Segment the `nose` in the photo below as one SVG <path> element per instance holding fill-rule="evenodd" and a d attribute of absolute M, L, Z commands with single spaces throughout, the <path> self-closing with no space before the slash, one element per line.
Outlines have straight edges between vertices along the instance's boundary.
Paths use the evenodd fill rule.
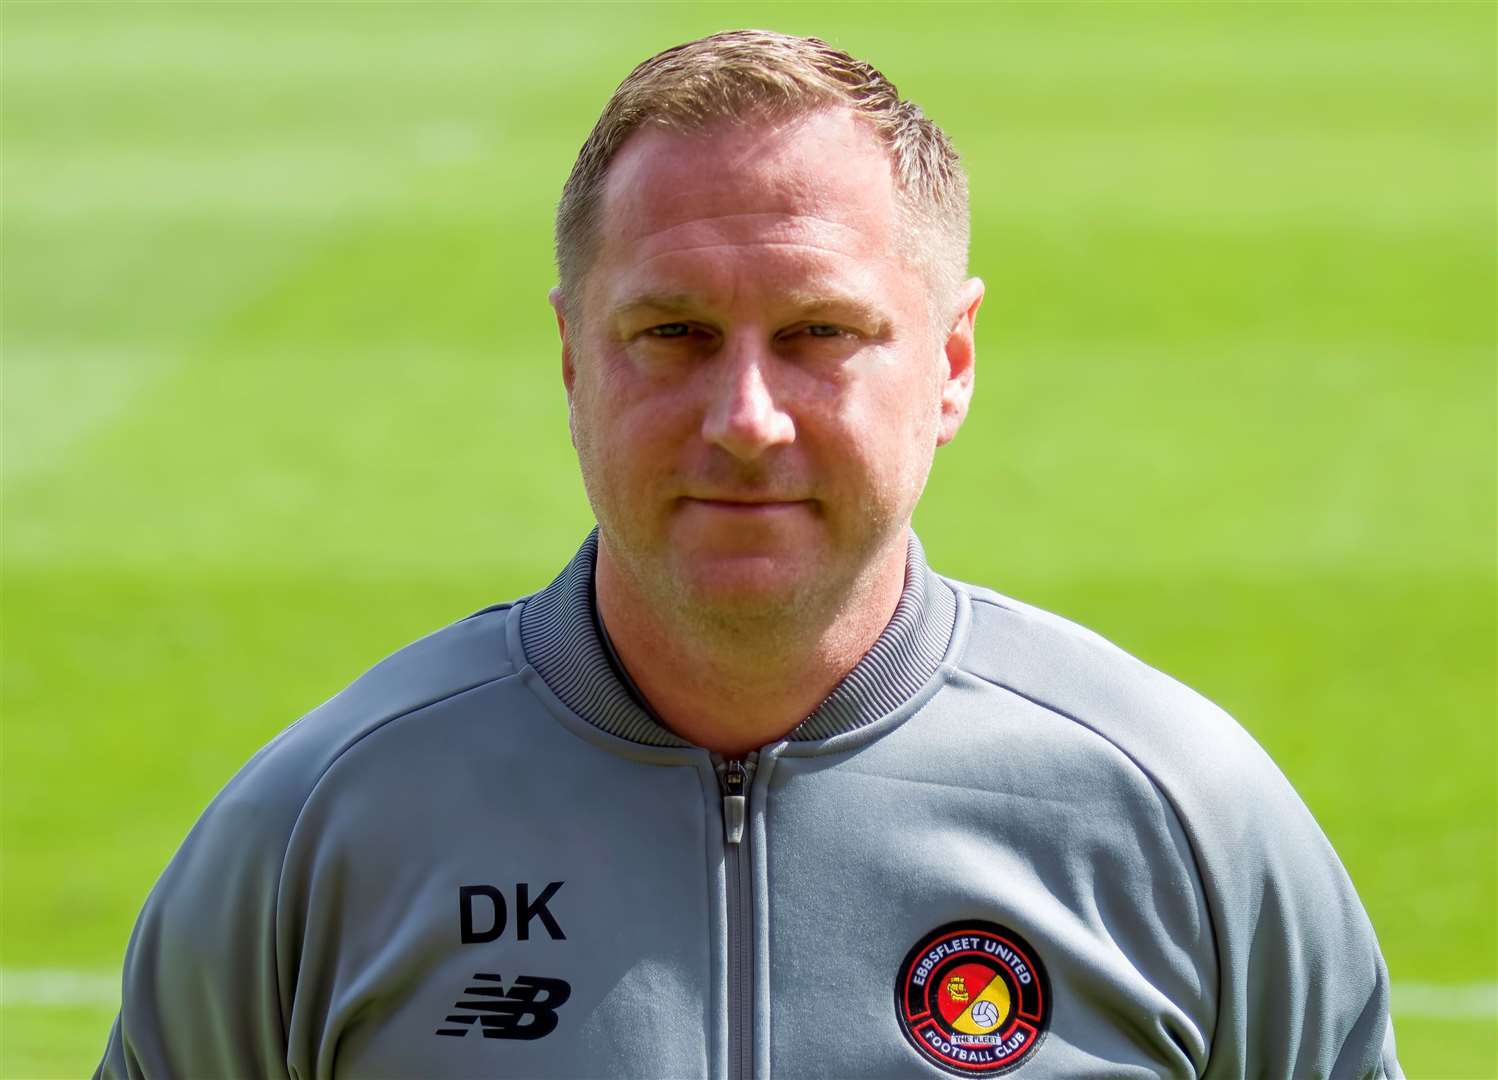
<path fill-rule="evenodd" d="M 710 394 L 702 424 L 702 437 L 709 443 L 720 447 L 736 458 L 747 461 L 756 459 L 772 447 L 791 443 L 795 437 L 795 426 L 791 416 L 777 399 L 764 375 L 769 358 L 755 348 L 741 348 L 732 355 L 721 356 L 715 371 L 708 372 Z"/>

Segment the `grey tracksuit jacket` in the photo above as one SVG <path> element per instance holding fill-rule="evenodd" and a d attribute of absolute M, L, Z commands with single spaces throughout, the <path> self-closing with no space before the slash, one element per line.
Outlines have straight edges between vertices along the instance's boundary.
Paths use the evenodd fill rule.
<path fill-rule="evenodd" d="M 1385 968 L 1368 918 L 1329 844 L 1280 772 L 1242 729 L 1207 701 L 1084 630 L 1026 605 L 932 574 L 912 536 L 904 596 L 884 636 L 824 703 L 785 739 L 731 763 L 680 740 L 653 720 L 615 664 L 593 612 L 593 537 L 555 582 L 534 596 L 480 613 L 404 648 L 276 737 L 235 776 L 195 825 L 147 900 L 126 954 L 122 1006 L 98 1074 L 105 1077 L 985 1077 L 1397 1077 Z"/>

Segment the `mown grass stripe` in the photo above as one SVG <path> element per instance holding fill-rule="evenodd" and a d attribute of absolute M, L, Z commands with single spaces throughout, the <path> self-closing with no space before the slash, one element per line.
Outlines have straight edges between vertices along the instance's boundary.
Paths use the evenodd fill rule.
<path fill-rule="evenodd" d="M 1483 1019 L 1498 1016 L 1498 982 L 1475 982 L 1463 984 L 1439 984 L 1398 982 L 1392 986 L 1392 1009 L 1396 1017 L 1403 1016 L 1456 1019 Z"/>

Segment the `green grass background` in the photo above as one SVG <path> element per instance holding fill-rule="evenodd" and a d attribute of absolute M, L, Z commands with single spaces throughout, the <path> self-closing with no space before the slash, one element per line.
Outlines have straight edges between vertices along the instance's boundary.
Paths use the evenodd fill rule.
<path fill-rule="evenodd" d="M 202 806 L 255 747 L 381 656 L 433 627 L 546 583 L 590 525 L 569 447 L 551 314 L 550 216 L 572 157 L 610 89 L 634 62 L 665 45 L 736 24 L 819 34 L 877 63 L 957 139 L 973 179 L 973 269 L 987 279 L 976 408 L 958 442 L 941 453 L 917 522 L 935 566 L 1079 619 L 1230 708 L 1282 764 L 1337 846 L 1376 924 L 1396 984 L 1498 981 L 1495 715 L 1494 6 L 1484 3 L 854 5 L 4 4 L 3 19 L 3 968 L 115 972 L 144 894 Z M 112 1008 L 26 1004 L 16 994 L 4 1003 L 0 1076 L 77 1076 L 98 1060 Z M 1495 1016 L 1434 1016 L 1397 1016 L 1403 1062 L 1413 1077 L 1498 1077 Z"/>

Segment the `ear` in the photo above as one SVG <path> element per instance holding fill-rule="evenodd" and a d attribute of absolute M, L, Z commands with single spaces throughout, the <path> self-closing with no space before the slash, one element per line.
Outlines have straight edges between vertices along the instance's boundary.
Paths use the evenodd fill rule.
<path fill-rule="evenodd" d="M 561 345 L 562 376 L 568 403 L 568 424 L 572 442 L 576 446 L 576 432 L 573 396 L 576 379 L 576 369 L 573 349 L 570 341 L 561 288 L 557 285 L 548 292 L 548 301 L 553 309 L 557 324 Z"/>
<path fill-rule="evenodd" d="M 977 313 L 983 299 L 985 287 L 981 279 L 972 278 L 963 283 L 958 292 L 959 313 L 949 328 L 944 343 L 945 368 L 941 394 L 941 414 L 936 445 L 945 445 L 955 437 L 966 416 L 973 391 L 975 368 L 975 326 Z"/>
<path fill-rule="evenodd" d="M 563 299 L 560 286 L 552 288 L 548 294 L 548 300 L 554 311 L 562 347 L 562 369 L 563 381 L 570 400 L 575 380 L 575 369 L 569 337 Z"/>

